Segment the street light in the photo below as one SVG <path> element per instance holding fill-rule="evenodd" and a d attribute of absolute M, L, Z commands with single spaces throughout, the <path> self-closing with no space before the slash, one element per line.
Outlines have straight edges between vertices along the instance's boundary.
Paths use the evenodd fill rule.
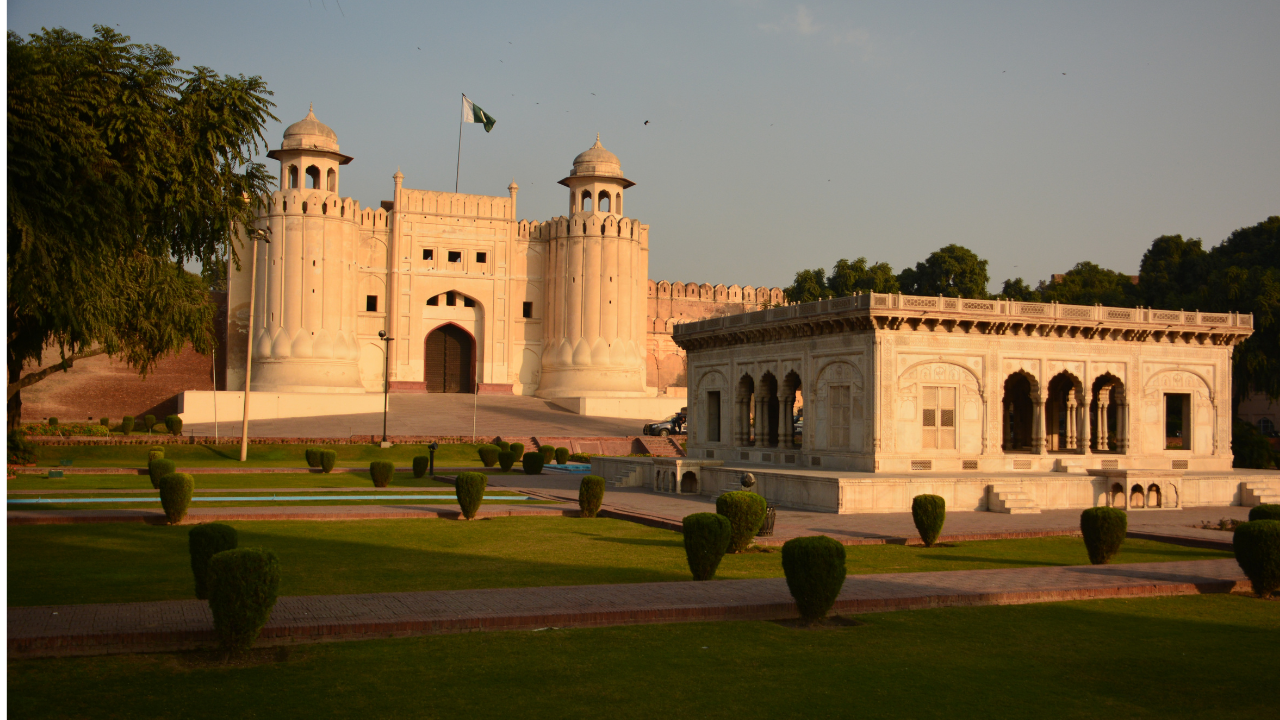
<path fill-rule="evenodd" d="M 386 331 L 379 331 L 378 335 L 386 344 L 384 347 L 384 355 L 385 359 L 384 370 L 384 424 L 381 445 L 385 449 L 389 444 L 387 437 L 387 416 L 389 397 L 389 343 L 394 339 L 387 335 Z"/>
<path fill-rule="evenodd" d="M 271 242 L 267 233 L 261 230 L 254 230 L 249 237 L 253 246 L 251 268 L 251 279 L 249 304 L 245 378 L 244 404 L 242 422 L 242 434 L 240 454 L 240 462 L 247 462 L 250 385 L 251 368 L 254 340 L 254 312 L 256 289 L 256 279 L 258 248 L 257 240 L 260 239 L 267 244 Z M 214 401 L 216 409 L 216 388 L 215 386 Z"/>

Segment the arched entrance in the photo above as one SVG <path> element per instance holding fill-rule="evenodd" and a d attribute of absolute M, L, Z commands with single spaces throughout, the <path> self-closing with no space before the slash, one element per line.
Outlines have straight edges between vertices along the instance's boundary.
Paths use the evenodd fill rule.
<path fill-rule="evenodd" d="M 474 336 L 460 327 L 451 323 L 438 327 L 427 336 L 425 343 L 425 380 L 427 392 L 440 393 L 472 393 L 476 357 Z"/>

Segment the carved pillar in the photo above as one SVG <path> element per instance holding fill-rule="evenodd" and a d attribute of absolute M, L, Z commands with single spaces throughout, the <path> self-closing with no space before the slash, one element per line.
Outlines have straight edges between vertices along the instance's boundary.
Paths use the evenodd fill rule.
<path fill-rule="evenodd" d="M 1129 446 L 1128 403 L 1123 391 L 1117 391 L 1115 397 L 1117 404 L 1117 423 L 1116 432 L 1117 452 L 1127 454 Z"/>
<path fill-rule="evenodd" d="M 768 436 L 768 399 L 757 388 L 755 407 L 755 444 L 758 448 L 767 446 Z"/>
<path fill-rule="evenodd" d="M 1098 436 L 1097 445 L 1099 453 L 1108 451 L 1109 438 L 1108 435 L 1108 397 L 1110 393 L 1109 388 L 1104 388 L 1099 392 L 1098 407 Z"/>
<path fill-rule="evenodd" d="M 1003 412 L 1004 425 L 1001 449 L 1006 452 L 1013 450 L 1014 417 L 1013 408 L 1011 403 L 1006 403 Z"/>
<path fill-rule="evenodd" d="M 740 447 L 748 446 L 750 443 L 751 402 L 750 395 L 739 396 L 736 402 L 735 427 L 735 438 L 736 444 Z"/>
<path fill-rule="evenodd" d="M 1066 408 L 1067 417 L 1066 418 L 1066 450 L 1076 450 L 1078 447 L 1077 424 L 1077 410 L 1078 408 L 1074 394 L 1069 392 L 1067 397 Z"/>
<path fill-rule="evenodd" d="M 795 392 L 792 390 L 785 393 L 783 400 L 781 410 L 783 416 L 780 420 L 781 430 L 781 444 L 784 449 L 794 449 L 794 431 L 793 422 L 795 399 Z"/>
<path fill-rule="evenodd" d="M 1046 453 L 1045 403 L 1041 397 L 1033 397 L 1032 437 L 1031 440 L 1032 453 L 1042 455 Z"/>

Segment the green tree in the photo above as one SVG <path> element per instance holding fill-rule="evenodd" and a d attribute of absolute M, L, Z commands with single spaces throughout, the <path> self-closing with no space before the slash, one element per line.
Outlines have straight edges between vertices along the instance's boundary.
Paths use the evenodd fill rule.
<path fill-rule="evenodd" d="M 784 289 L 784 295 L 789 303 L 803 303 L 821 300 L 831 296 L 831 292 L 827 286 L 824 269 L 799 270 L 792 285 Z"/>
<path fill-rule="evenodd" d="M 1130 275 L 1109 270 L 1087 261 L 1082 261 L 1062 276 L 1057 276 L 1040 291 L 1042 301 L 1078 305 L 1088 305 L 1099 304 L 1117 307 L 1134 307 L 1140 298 Z"/>
<path fill-rule="evenodd" d="M 120 358 L 145 375 L 158 359 L 190 343 L 201 353 L 211 349 L 213 309 L 200 278 L 182 270 L 184 261 L 226 257 L 238 227 L 252 227 L 257 205 L 274 184 L 270 172 L 251 159 L 265 144 L 264 127 L 273 106 L 264 82 L 259 77 L 221 76 L 204 67 L 176 68 L 177 57 L 160 46 L 134 44 L 110 28 L 97 26 L 91 38 L 59 28 L 27 37 L 8 34 L 8 200 L 7 323 L 8 421 L 12 428 L 20 418 L 21 390 L 78 359 L 103 353 Z M 24 366 L 39 362 L 45 348 L 56 348 L 63 362 L 21 377 Z"/>
<path fill-rule="evenodd" d="M 1183 239 L 1181 235 L 1158 237 L 1143 256 L 1140 266 L 1139 294 L 1145 306 L 1167 309 L 1183 309 L 1191 297 L 1207 289 L 1203 286 L 1208 257 L 1200 239 Z"/>
<path fill-rule="evenodd" d="M 846 259 L 839 259 L 833 269 L 827 285 L 833 297 L 846 297 L 862 292 L 895 293 L 899 291 L 899 285 L 890 265 L 883 262 L 868 266 L 868 262 L 864 256 L 852 262 Z"/>
<path fill-rule="evenodd" d="M 915 268 L 905 268 L 897 277 L 902 293 L 917 295 L 941 295 L 949 297 L 988 298 L 987 286 L 989 282 L 988 261 L 980 258 L 970 250 L 954 243 L 934 252 L 923 262 L 917 263 Z"/>
<path fill-rule="evenodd" d="M 1041 302 L 1040 290 L 1029 287 L 1021 277 L 1013 279 L 1006 279 L 998 296 L 1008 300 L 1024 302 Z"/>

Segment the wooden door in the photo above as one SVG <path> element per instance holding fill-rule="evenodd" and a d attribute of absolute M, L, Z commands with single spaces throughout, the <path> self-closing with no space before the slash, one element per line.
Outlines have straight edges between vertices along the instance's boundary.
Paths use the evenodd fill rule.
<path fill-rule="evenodd" d="M 430 333 L 426 339 L 425 358 L 425 377 L 427 392 L 471 393 L 472 351 L 472 339 L 469 333 L 454 325 L 445 325 Z"/>

